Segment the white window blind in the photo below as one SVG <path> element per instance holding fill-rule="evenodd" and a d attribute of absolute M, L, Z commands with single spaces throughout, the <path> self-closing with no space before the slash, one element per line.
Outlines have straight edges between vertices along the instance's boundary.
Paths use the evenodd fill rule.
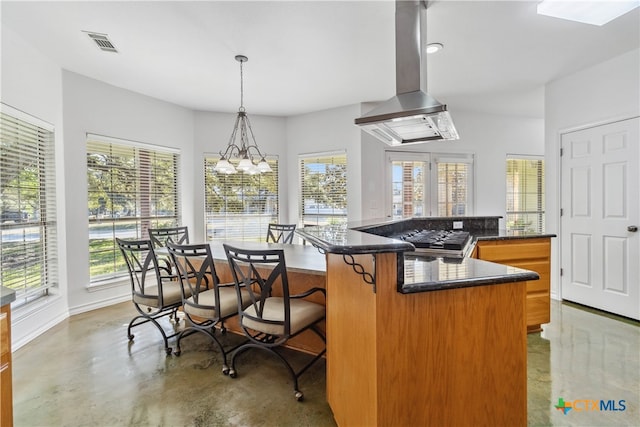
<path fill-rule="evenodd" d="M 268 223 L 278 223 L 278 159 L 274 155 L 265 158 L 273 171 L 252 175 L 240 172 L 233 174 L 225 174 L 214 171 L 214 167 L 220 156 L 205 157 L 205 227 L 207 240 L 226 239 L 231 239 L 253 241 L 265 241 L 267 234 Z"/>
<path fill-rule="evenodd" d="M 517 230 L 530 231 L 542 233 L 545 229 L 544 165 L 543 157 L 521 156 L 507 157 L 506 172 L 506 181 L 507 185 L 506 200 L 506 226 L 508 230 Z"/>
<path fill-rule="evenodd" d="M 52 126 L 2 104 L 0 115 L 0 220 L 1 242 L 0 248 L 1 270 L 1 285 L 16 290 L 16 300 L 14 305 L 21 305 L 47 294 L 50 289 L 58 287 L 57 225 L 55 196 L 56 192 L 55 170 L 54 134 Z"/>
<path fill-rule="evenodd" d="M 300 156 L 300 183 L 301 193 L 299 210 L 300 214 L 300 221 L 302 225 L 325 225 L 346 222 L 347 216 L 347 157 L 345 152 Z"/>
<path fill-rule="evenodd" d="M 179 196 L 179 153 L 174 150 L 134 142 L 94 135 L 87 135 L 87 163 L 90 273 L 91 282 L 109 279 L 126 274 L 126 266 L 115 240 L 117 238 L 148 238 L 148 229 L 176 226 L 181 224 L 181 212 Z"/>

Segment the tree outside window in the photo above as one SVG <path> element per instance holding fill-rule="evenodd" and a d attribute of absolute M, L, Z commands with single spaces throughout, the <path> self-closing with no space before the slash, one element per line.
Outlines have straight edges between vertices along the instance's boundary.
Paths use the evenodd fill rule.
<path fill-rule="evenodd" d="M 126 141 L 94 136 L 90 136 L 87 142 L 87 162 L 89 237 L 90 276 L 92 281 L 109 279 L 126 273 L 126 266 L 117 246 L 115 238 L 123 238 L 148 239 L 148 229 L 177 226 L 181 220 L 178 192 L 179 166 L 179 156 L 176 152 Z"/>
<path fill-rule="evenodd" d="M 273 171 L 253 175 L 240 172 L 233 174 L 226 174 L 215 171 L 214 167 L 220 157 L 206 157 L 205 162 L 205 225 L 207 240 L 228 239 L 255 241 L 264 241 L 267 236 L 268 223 L 278 223 L 278 160 L 274 156 L 266 159 Z"/>
<path fill-rule="evenodd" d="M 344 223 L 347 217 L 347 162 L 345 153 L 300 157 L 300 172 L 301 192 L 299 212 L 301 224 L 305 226 L 312 225 L 322 225 Z"/>
<path fill-rule="evenodd" d="M 21 305 L 48 294 L 50 289 L 58 286 L 57 234 L 54 137 L 52 126 L 26 114 L 1 104 L 0 123 L 0 277 L 2 285 L 16 291 L 16 300 L 14 306 Z"/>

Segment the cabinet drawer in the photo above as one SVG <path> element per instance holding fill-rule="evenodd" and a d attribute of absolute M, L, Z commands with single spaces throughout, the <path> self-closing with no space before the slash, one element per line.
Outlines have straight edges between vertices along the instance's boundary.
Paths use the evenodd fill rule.
<path fill-rule="evenodd" d="M 517 259 L 548 259 L 550 252 L 550 241 L 546 240 L 537 240 L 520 243 L 503 243 L 495 244 L 480 241 L 477 247 L 478 258 L 489 261 L 505 261 Z"/>
<path fill-rule="evenodd" d="M 540 279 L 535 281 L 527 281 L 527 293 L 539 292 L 543 292 L 549 295 L 550 291 L 550 278 L 549 274 L 540 274 Z"/>
<path fill-rule="evenodd" d="M 532 295 L 527 295 L 526 302 L 526 307 L 527 325 L 536 325 L 550 323 L 549 294 L 534 294 Z"/>
<path fill-rule="evenodd" d="M 550 269 L 549 262 L 545 261 L 538 261 L 536 262 L 509 262 L 508 264 L 512 266 L 536 272 L 540 276 L 539 280 L 531 281 L 527 281 L 527 292 L 550 292 Z"/>

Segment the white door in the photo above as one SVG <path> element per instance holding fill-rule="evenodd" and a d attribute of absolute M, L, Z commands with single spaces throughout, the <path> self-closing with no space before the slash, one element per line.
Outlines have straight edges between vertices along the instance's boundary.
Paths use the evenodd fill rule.
<path fill-rule="evenodd" d="M 640 181 L 638 171 L 640 164 L 639 150 L 640 118 L 634 118 L 564 134 L 561 138 L 563 153 L 561 158 L 562 200 L 561 234 L 562 266 L 561 298 L 640 320 L 640 279 L 639 275 L 640 253 L 640 234 L 636 231 L 640 223 L 639 217 Z"/>

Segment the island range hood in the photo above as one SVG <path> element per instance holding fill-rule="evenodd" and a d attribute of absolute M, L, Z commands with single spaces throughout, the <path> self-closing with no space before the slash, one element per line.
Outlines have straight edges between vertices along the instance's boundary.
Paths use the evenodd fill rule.
<path fill-rule="evenodd" d="M 378 139 L 390 145 L 402 145 L 442 140 L 455 140 L 459 138 L 457 131 L 446 107 L 426 92 L 423 87 L 426 83 L 426 62 L 422 60 L 426 54 L 423 48 L 421 34 L 426 35 L 426 5 L 423 0 L 396 0 L 395 7 L 396 65 L 396 95 L 356 120 L 355 124 Z"/>

